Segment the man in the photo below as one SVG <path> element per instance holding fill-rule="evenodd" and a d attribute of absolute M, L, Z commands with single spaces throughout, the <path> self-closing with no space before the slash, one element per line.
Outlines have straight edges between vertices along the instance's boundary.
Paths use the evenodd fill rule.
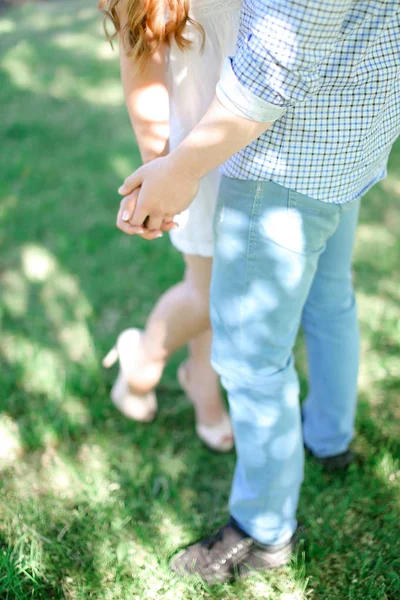
<path fill-rule="evenodd" d="M 214 335 L 213 363 L 228 393 L 238 456 L 230 502 L 231 521 L 216 535 L 194 545 L 174 558 L 171 566 L 181 574 L 196 572 L 211 584 L 247 574 L 249 568 L 264 569 L 285 564 L 296 542 L 296 513 L 303 474 L 303 444 L 326 463 L 348 462 L 355 415 L 359 345 L 356 309 L 351 280 L 351 261 L 360 197 L 375 183 L 384 177 L 390 148 L 400 131 L 400 2 L 389 0 L 244 0 L 236 56 L 227 59 L 215 98 L 203 120 L 174 152 L 139 169 L 119 188 L 124 197 L 119 215 L 128 209 L 130 232 L 142 232 L 144 222 L 151 231 L 167 228 L 174 215 L 184 210 L 195 196 L 200 178 L 221 164 L 223 176 L 215 221 L 216 241 L 211 306 Z M 305 331 L 309 361 L 310 391 L 303 408 L 303 426 L 298 399 L 299 391 L 292 350 L 300 323 Z M 119 227 L 128 227 L 120 218 Z"/>

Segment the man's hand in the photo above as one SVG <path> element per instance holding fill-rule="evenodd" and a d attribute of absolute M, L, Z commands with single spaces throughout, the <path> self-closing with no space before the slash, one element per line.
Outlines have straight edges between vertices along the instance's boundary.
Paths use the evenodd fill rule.
<path fill-rule="evenodd" d="M 174 227 L 173 218 L 187 208 L 195 198 L 199 187 L 199 177 L 186 171 L 170 156 L 156 159 L 143 166 L 126 179 L 124 183 L 118 190 L 123 197 L 118 217 L 117 226 L 127 233 L 143 235 L 147 227 L 153 237 L 158 237 L 162 231 L 169 230 Z"/>
<path fill-rule="evenodd" d="M 162 237 L 163 232 L 167 232 L 179 227 L 172 220 L 168 221 L 164 220 L 161 226 L 161 229 L 152 231 L 147 228 L 147 222 L 140 226 L 131 225 L 130 222 L 135 209 L 140 189 L 138 188 L 126 196 L 122 199 L 117 217 L 117 226 L 120 230 L 129 235 L 138 235 L 143 238 L 150 241 L 160 237 Z"/>
<path fill-rule="evenodd" d="M 173 217 L 186 210 L 197 195 L 200 180 L 210 171 L 216 168 L 238 151 L 259 137 L 273 122 L 262 123 L 244 118 L 229 111 L 215 98 L 205 116 L 178 147 L 165 157 L 156 159 L 138 169 L 135 173 L 128 177 L 118 191 L 125 197 L 121 204 L 118 226 L 127 233 L 136 233 L 148 239 L 159 236 L 163 230 L 173 227 Z"/>

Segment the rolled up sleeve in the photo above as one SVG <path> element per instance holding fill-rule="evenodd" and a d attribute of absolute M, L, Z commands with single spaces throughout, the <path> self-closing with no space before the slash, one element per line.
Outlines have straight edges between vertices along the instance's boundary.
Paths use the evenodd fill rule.
<path fill-rule="evenodd" d="M 218 99 L 230 111 L 245 118 L 259 122 L 272 122 L 280 118 L 288 109 L 308 100 L 318 93 L 323 83 L 323 67 L 325 59 L 332 53 L 338 41 L 342 39 L 347 26 L 346 19 L 353 0 L 244 0 L 241 17 L 241 26 L 236 55 L 226 59 L 216 91 Z"/>
<path fill-rule="evenodd" d="M 232 112 L 247 119 L 263 123 L 272 122 L 278 119 L 285 112 L 285 108 L 281 108 L 270 103 L 257 96 L 248 88 L 240 82 L 233 71 L 232 67 L 231 58 L 225 58 L 220 80 L 217 85 L 216 92 L 218 98 L 223 106 Z"/>

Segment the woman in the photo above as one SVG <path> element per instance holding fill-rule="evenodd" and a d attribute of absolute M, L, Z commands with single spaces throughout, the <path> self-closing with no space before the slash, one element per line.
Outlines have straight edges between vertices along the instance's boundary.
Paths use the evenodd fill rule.
<path fill-rule="evenodd" d="M 144 163 L 152 160 L 178 145 L 203 116 L 213 97 L 224 58 L 234 51 L 240 13 L 240 0 L 193 0 L 190 4 L 187 0 L 110 0 L 103 11 L 112 21 L 119 36 L 121 75 L 127 107 Z M 128 417 L 140 421 L 152 421 L 157 409 L 157 402 L 154 390 L 160 379 L 167 361 L 173 352 L 185 345 L 189 344 L 189 358 L 178 370 L 178 379 L 195 408 L 197 434 L 208 446 L 218 451 L 229 451 L 233 445 L 232 427 L 221 394 L 218 378 L 210 363 L 212 333 L 210 327 L 208 299 L 212 265 L 213 240 L 212 223 L 219 183 L 219 173 L 213 172 L 202 180 L 197 197 L 188 211 L 180 216 L 178 230 L 170 222 L 163 227 L 170 232 L 172 242 L 183 254 L 186 267 L 184 280 L 167 291 L 159 300 L 149 318 L 144 331 L 129 328 L 120 335 L 116 345 L 104 359 L 104 366 L 111 367 L 119 357 L 120 371 L 111 393 L 114 404 Z M 142 236 L 153 240 L 153 233 L 143 228 Z M 125 233 L 136 233 L 126 222 Z"/>

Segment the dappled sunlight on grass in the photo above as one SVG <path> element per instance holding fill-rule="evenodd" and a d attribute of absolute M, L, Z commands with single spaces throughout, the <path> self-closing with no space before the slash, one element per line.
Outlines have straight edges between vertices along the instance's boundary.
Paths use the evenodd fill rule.
<path fill-rule="evenodd" d="M 13 32 L 16 28 L 16 24 L 12 21 L 11 20 L 3 19 L 0 23 L 0 34 L 4 34 Z"/>
<path fill-rule="evenodd" d="M 98 59 L 105 61 L 117 61 L 118 49 L 113 50 L 105 40 L 99 45 L 99 39 L 102 34 L 101 19 L 94 4 L 91 8 L 74 11 L 72 7 L 68 14 L 57 14 L 55 6 L 50 5 L 47 10 L 37 11 L 33 5 L 20 10 L 21 15 L 26 15 L 26 20 L 22 26 L 25 35 L 15 35 L 15 41 L 2 54 L 0 65 L 17 88 L 39 94 L 44 94 L 60 99 L 68 99 L 79 98 L 88 103 L 100 106 L 122 106 L 123 96 L 120 84 L 114 77 L 94 78 L 94 69 L 98 67 Z M 2 25 L 10 35 L 16 28 L 12 20 L 5 20 Z M 46 31 L 46 38 L 39 41 L 34 34 L 40 31 Z M 42 53 L 46 53 L 46 61 L 41 61 Z M 71 60 L 71 52 L 75 55 L 75 60 Z M 87 61 L 93 63 L 91 69 Z M 65 59 L 60 62 L 59 55 Z M 78 31 L 73 29 L 80 26 Z M 83 21 L 84 27 L 80 25 Z"/>
<path fill-rule="evenodd" d="M 58 15 L 55 10 L 51 10 L 51 12 L 44 10 L 30 10 L 26 22 L 22 21 L 22 25 L 30 29 L 29 31 L 36 32 L 47 31 L 57 27 L 73 26 L 75 18 L 74 14 L 69 15 L 62 12 Z"/>
<path fill-rule="evenodd" d="M 387 379 L 392 377 L 396 378 L 400 378 L 400 367 L 399 362 L 395 356 L 388 356 L 382 355 L 382 352 L 375 351 L 370 348 L 364 346 L 363 356 L 365 356 L 362 367 L 360 370 L 360 390 L 370 395 L 371 402 L 374 403 L 374 399 L 373 395 L 379 387 L 380 383 L 387 381 Z"/>
<path fill-rule="evenodd" d="M 77 74 L 75 68 L 64 66 L 46 67 L 39 70 L 34 67 L 38 60 L 36 50 L 26 41 L 21 41 L 4 56 L 0 64 L 13 83 L 22 90 L 26 90 L 36 93 L 45 93 L 56 98 L 65 99 L 82 98 L 85 102 L 107 106 L 121 106 L 123 102 L 123 96 L 120 84 L 113 79 L 104 79 L 95 84 L 90 72 L 86 72 L 86 82 L 85 76 Z"/>
<path fill-rule="evenodd" d="M 400 307 L 393 301 L 380 296 L 365 295 L 359 292 L 358 299 L 360 317 L 363 334 L 363 359 L 360 368 L 360 387 L 366 391 L 371 390 L 370 386 L 382 379 L 389 377 L 400 378 L 400 361 L 399 357 L 400 345 Z"/>
<path fill-rule="evenodd" d="M 42 288 L 40 296 L 48 321 L 55 327 L 57 338 L 71 360 L 87 366 L 95 366 L 95 359 L 93 343 L 86 320 L 91 314 L 92 310 L 88 301 L 81 292 L 77 283 L 76 278 L 68 274 L 58 271 Z"/>
<path fill-rule="evenodd" d="M 26 245 L 21 249 L 22 269 L 24 274 L 29 281 L 38 281 L 42 282 L 48 279 L 55 272 L 56 262 L 53 256 L 43 247 L 36 245 Z"/>
<path fill-rule="evenodd" d="M 381 183 L 382 189 L 395 197 L 400 198 L 400 178 L 397 176 L 388 174 L 390 175 Z M 393 215 L 396 215 L 396 223 L 393 223 L 393 225 L 397 224 L 398 226 L 400 219 L 398 212 L 393 211 Z"/>
<path fill-rule="evenodd" d="M 392 486 L 397 489 L 397 497 L 400 502 L 400 460 L 395 460 L 391 454 L 387 452 L 383 452 L 380 458 L 375 467 L 375 469 L 377 476 L 382 478 L 386 483 L 386 485 Z"/>
<path fill-rule="evenodd" d="M 395 277 L 390 279 L 386 279 L 382 280 L 379 284 L 380 292 L 385 295 L 389 298 L 391 298 L 395 301 L 397 306 L 400 306 L 400 289 L 399 282 Z"/>
<path fill-rule="evenodd" d="M 96 55 L 97 58 L 104 61 L 115 61 L 117 57 L 116 52 L 116 45 L 115 43 L 113 47 L 108 43 L 102 45 L 97 48 Z"/>
<path fill-rule="evenodd" d="M 159 521 L 159 532 L 163 539 L 163 545 L 167 552 L 172 554 L 176 549 L 182 547 L 185 541 L 185 530 L 183 527 L 178 515 L 172 513 L 168 514 L 168 511 L 165 511 L 163 507 L 159 506 L 154 515 Z M 182 499 L 184 503 L 189 507 L 191 498 L 188 498 L 186 494 Z"/>
<path fill-rule="evenodd" d="M 86 86 L 81 89 L 81 96 L 85 101 L 93 103 L 93 104 L 109 106 L 121 106 L 123 103 L 123 98 L 120 85 L 116 85 L 113 80 L 105 80 L 102 85 L 97 87 L 91 86 Z"/>
<path fill-rule="evenodd" d="M 19 383 L 27 393 L 42 393 L 46 395 L 48 399 L 60 399 L 63 395 L 65 388 L 65 365 L 61 356 L 41 344 L 33 342 L 28 338 L 18 335 L 8 333 L 4 333 L 0 341 L 0 352 L 8 363 L 10 365 L 19 367 L 21 374 L 19 379 Z"/>
<path fill-rule="evenodd" d="M 23 450 L 21 438 L 18 425 L 12 418 L 5 414 L 0 414 L 0 472 L 8 467 L 21 458 L 23 454 Z"/>
<path fill-rule="evenodd" d="M 238 583 L 235 589 L 229 589 L 229 585 L 225 587 L 226 595 L 222 597 L 235 599 L 239 597 L 248 600 L 257 600 L 261 599 L 274 600 L 303 600 L 315 598 L 313 592 L 305 573 L 304 557 L 301 548 L 290 564 L 283 568 L 279 569 L 277 577 L 269 577 L 259 573 L 254 573 L 251 578 L 243 580 L 242 582 Z"/>
<path fill-rule="evenodd" d="M 31 89 L 35 91 L 39 91 L 38 89 L 34 90 L 34 75 L 29 66 L 28 62 L 31 57 L 31 50 L 29 44 L 26 42 L 20 42 L 17 47 L 7 53 L 3 58 L 1 62 L 1 66 L 10 76 L 14 84 L 21 88 Z"/>
<path fill-rule="evenodd" d="M 42 284 L 39 295 L 48 323 L 54 327 L 57 340 L 69 359 L 91 368 L 96 365 L 93 343 L 86 320 L 91 314 L 91 306 L 80 290 L 75 277 L 61 271 L 55 259 L 47 249 L 38 245 L 26 245 L 21 248 L 21 271 L 14 270 L 6 270 L 1 277 L 3 287 L 2 300 L 5 307 L 14 317 L 21 317 L 26 314 L 28 306 L 29 284 Z M 45 388 L 35 387 L 35 382 L 41 378 L 50 382 L 49 394 L 52 385 L 58 380 L 62 371 L 62 359 L 57 357 L 60 353 L 37 347 L 29 341 L 6 335 L 2 345 L 4 354 L 10 362 L 18 363 L 26 372 L 24 378 L 31 391 L 45 392 Z"/>
<path fill-rule="evenodd" d="M 81 8 L 78 4 L 73 5 L 69 11 L 64 8 L 60 11 L 60 5 L 55 4 L 41 5 L 39 8 L 32 3 L 13 11 L 8 11 L 5 16 L 1 15 L 0 28 L 4 26 L 3 32 L 15 31 L 18 27 L 18 31 L 26 31 L 33 34 L 43 31 L 51 31 L 58 28 L 73 27 L 82 22 L 92 23 L 96 20 L 98 29 L 100 29 L 96 6 L 92 4 L 85 8 Z"/>
<path fill-rule="evenodd" d="M 285 592 L 280 596 L 280 600 L 304 600 L 302 599 L 309 597 L 313 597 L 309 594 L 305 595 L 306 594 L 301 591 L 296 591 L 294 592 Z"/>
<path fill-rule="evenodd" d="M 188 466 L 184 455 L 176 456 L 169 452 L 168 454 L 164 454 L 160 456 L 159 460 L 159 464 L 161 469 L 163 473 L 167 476 L 174 482 L 178 481 L 181 476 L 187 472 Z"/>
<path fill-rule="evenodd" d="M 24 276 L 17 270 L 10 270 L 12 269 L 3 271 L 0 277 L 1 287 L 1 299 L 3 307 L 15 318 L 22 317 L 26 314 L 28 305 L 28 284 Z"/>
<path fill-rule="evenodd" d="M 11 211 L 15 209 L 17 205 L 18 201 L 17 197 L 14 195 L 6 195 L 8 196 L 3 196 L 0 200 L 0 220 L 6 217 L 8 211 Z"/>
<path fill-rule="evenodd" d="M 71 49 L 79 51 L 83 51 L 93 55 L 96 55 L 98 35 L 90 34 L 87 32 L 82 32 L 76 33 L 70 30 L 69 32 L 61 33 L 55 35 L 52 40 L 55 45 L 59 47 L 67 50 Z"/>
<path fill-rule="evenodd" d="M 130 174 L 132 170 L 132 161 L 127 157 L 122 155 L 118 156 L 118 155 L 112 157 L 110 162 L 113 169 L 116 175 L 122 180 L 126 178 Z"/>
<path fill-rule="evenodd" d="M 390 231 L 384 223 L 380 224 L 365 224 L 361 223 L 358 228 L 357 233 L 357 244 L 355 250 L 355 259 L 363 257 L 365 258 L 365 250 L 373 245 L 376 248 L 378 244 L 381 253 L 382 252 L 393 249 L 394 249 L 397 239 L 396 230 Z M 373 260 L 375 256 L 369 257 Z"/>
<path fill-rule="evenodd" d="M 362 356 L 359 381 L 360 397 L 358 419 L 359 436 L 365 436 L 371 444 L 386 445 L 393 459 L 400 456 L 399 434 L 400 408 L 398 401 L 400 386 L 400 248 L 398 236 L 400 213 L 398 202 L 398 177 L 396 171 L 389 171 L 389 177 L 373 189 L 364 200 L 361 213 L 361 222 L 358 230 L 354 261 L 355 279 L 362 337 Z M 396 146 L 392 155 L 396 156 Z"/>
<path fill-rule="evenodd" d="M 66 394 L 63 399 L 62 408 L 68 419 L 71 423 L 78 425 L 86 425 L 90 423 L 91 419 L 89 408 L 84 403 L 81 398 L 68 394 Z"/>
<path fill-rule="evenodd" d="M 55 34 L 52 38 L 52 42 L 56 46 L 63 49 L 76 51 L 78 53 L 85 54 L 91 57 L 95 57 L 103 61 L 113 61 L 117 60 L 118 54 L 118 44 L 113 44 L 113 47 L 108 41 L 98 46 L 99 30 L 99 25 L 96 20 L 92 31 L 88 30 L 79 33 L 69 32 Z"/>

